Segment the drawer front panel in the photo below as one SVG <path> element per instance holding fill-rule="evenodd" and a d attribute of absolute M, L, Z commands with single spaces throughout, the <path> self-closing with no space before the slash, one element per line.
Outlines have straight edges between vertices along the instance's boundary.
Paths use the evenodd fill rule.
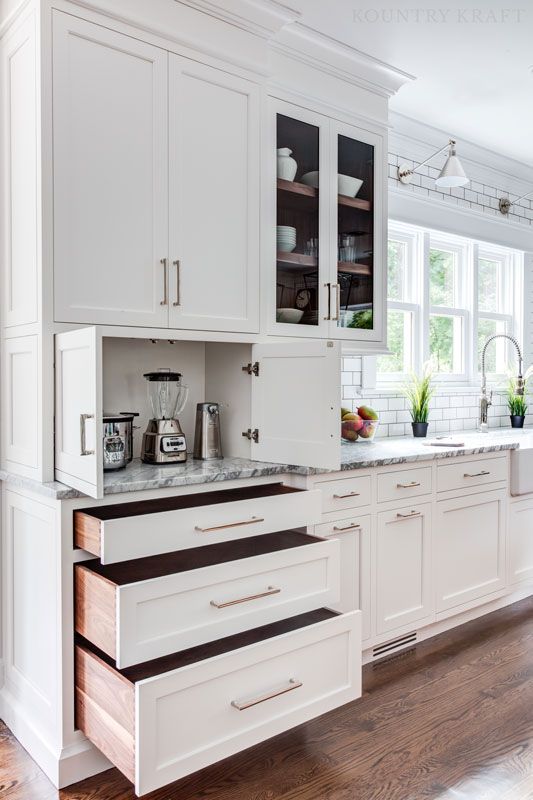
<path fill-rule="evenodd" d="M 432 467 L 423 467 L 403 470 L 380 474 L 377 478 L 377 498 L 378 502 L 398 501 L 430 493 L 432 489 Z"/>
<path fill-rule="evenodd" d="M 122 668 L 165 655 L 338 602 L 340 590 L 340 543 L 333 540 L 178 574 L 119 587 L 117 597 L 117 667 Z"/>
<path fill-rule="evenodd" d="M 360 612 L 347 614 L 186 668 L 138 683 L 136 689 L 138 737 L 136 743 L 137 780 L 135 789 L 141 794 L 151 791 L 356 698 L 361 695 L 361 653 Z"/>
<path fill-rule="evenodd" d="M 440 492 L 452 490 L 469 488 L 475 486 L 490 484 L 501 481 L 506 481 L 508 477 L 507 459 L 503 457 L 491 457 L 468 462 L 444 464 L 437 467 L 437 491 Z"/>
<path fill-rule="evenodd" d="M 372 502 L 372 484 L 370 475 L 366 475 L 321 482 L 315 485 L 321 490 L 323 498 L 323 512 L 325 513 L 361 507 L 368 505 Z"/>
<path fill-rule="evenodd" d="M 321 493 L 317 489 L 269 497 L 265 497 L 148 514 L 101 521 L 100 553 L 96 553 L 104 564 L 113 563 L 210 544 L 315 524 L 321 520 Z"/>

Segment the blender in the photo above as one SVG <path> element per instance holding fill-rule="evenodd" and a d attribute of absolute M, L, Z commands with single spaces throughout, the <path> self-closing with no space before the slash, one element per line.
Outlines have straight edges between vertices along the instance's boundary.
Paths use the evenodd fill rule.
<path fill-rule="evenodd" d="M 147 428 L 143 436 L 142 449 L 142 459 L 144 463 L 161 464 L 183 462 L 187 461 L 187 449 L 186 438 L 182 430 L 177 416 L 184 409 L 188 396 L 188 387 L 181 382 L 182 374 L 162 368 L 156 371 L 143 374 L 148 383 L 148 394 L 152 408 L 153 418 L 149 420 Z"/>

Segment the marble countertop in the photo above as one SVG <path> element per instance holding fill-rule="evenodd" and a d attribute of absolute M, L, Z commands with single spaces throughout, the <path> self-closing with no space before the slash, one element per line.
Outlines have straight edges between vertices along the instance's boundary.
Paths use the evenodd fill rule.
<path fill-rule="evenodd" d="M 415 439 L 411 437 L 385 438 L 370 442 L 341 445 L 341 471 L 421 461 L 427 461 L 488 452 L 516 449 L 526 440 L 529 446 L 533 446 L 533 432 L 526 430 L 496 429 L 484 434 L 477 432 L 466 432 L 443 438 Z M 190 458 L 185 464 L 177 465 L 153 466 L 134 460 L 126 469 L 104 474 L 104 494 L 107 495 L 202 484 L 285 474 L 313 475 L 329 473 L 326 469 L 255 461 L 239 458 L 225 458 L 219 461 L 201 462 Z M 0 469 L 0 481 L 32 491 L 57 500 L 64 500 L 82 497 L 82 493 L 58 482 L 41 483 Z M 428 446 L 429 442 L 439 441 L 441 446 Z M 460 447 L 450 446 L 449 442 L 461 443 Z"/>

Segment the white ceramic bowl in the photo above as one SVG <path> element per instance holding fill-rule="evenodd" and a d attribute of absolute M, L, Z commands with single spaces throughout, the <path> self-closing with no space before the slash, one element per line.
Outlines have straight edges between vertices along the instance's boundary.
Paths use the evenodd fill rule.
<path fill-rule="evenodd" d="M 277 248 L 278 252 L 286 253 L 290 253 L 295 250 L 296 246 L 296 243 L 289 243 L 277 241 Z"/>
<path fill-rule="evenodd" d="M 301 178 L 301 182 L 307 185 L 315 188 L 319 188 L 319 171 L 312 171 L 304 174 Z"/>
<path fill-rule="evenodd" d="M 341 174 L 338 174 L 338 194 L 350 197 L 355 197 L 358 193 L 363 183 L 363 181 L 357 178 Z"/>
<path fill-rule="evenodd" d="M 278 322 L 295 324 L 299 323 L 303 315 L 303 310 L 292 308 L 277 308 L 276 311 L 276 321 Z"/>

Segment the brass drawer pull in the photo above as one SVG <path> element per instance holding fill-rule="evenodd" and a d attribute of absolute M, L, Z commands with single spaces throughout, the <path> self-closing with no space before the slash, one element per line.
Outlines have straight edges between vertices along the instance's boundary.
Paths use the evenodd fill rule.
<path fill-rule="evenodd" d="M 224 602 L 219 602 L 212 600 L 210 601 L 210 605 L 216 608 L 220 609 L 235 605 L 273 595 L 281 593 L 281 589 L 277 587 L 269 586 L 267 590 L 263 592 L 248 596 Z"/>
<path fill-rule="evenodd" d="M 251 519 L 247 520 L 230 523 L 209 527 L 204 528 L 199 526 L 195 526 L 195 530 L 203 533 L 210 532 L 244 526 L 264 522 L 264 518 L 256 517 L 252 517 Z"/>
<path fill-rule="evenodd" d="M 397 488 L 400 489 L 404 489 L 413 488 L 421 486 L 421 483 L 416 481 L 411 481 L 413 482 L 405 483 L 397 483 Z"/>
<path fill-rule="evenodd" d="M 411 510 L 411 511 L 405 514 L 400 513 L 399 511 L 396 515 L 396 520 L 399 521 L 415 517 L 417 517 L 421 516 L 421 512 L 419 512 L 415 510 Z"/>
<path fill-rule="evenodd" d="M 490 475 L 490 471 L 484 470 L 480 471 L 482 472 L 476 473 L 464 473 L 464 478 L 472 478 L 485 476 Z"/>
<path fill-rule="evenodd" d="M 360 496 L 360 492 L 358 492 L 353 491 L 345 494 L 334 494 L 333 497 L 335 499 L 343 499 L 353 497 Z"/>
<path fill-rule="evenodd" d="M 335 526 L 333 527 L 333 531 L 338 532 L 344 532 L 359 529 L 360 529 L 362 525 L 353 523 L 345 527 Z"/>
<path fill-rule="evenodd" d="M 291 678 L 286 686 L 284 686 L 280 689 L 259 696 L 248 700 L 240 701 L 235 700 L 231 702 L 231 705 L 238 710 L 241 711 L 287 693 L 303 686 L 302 682 L 295 679 Z"/>

